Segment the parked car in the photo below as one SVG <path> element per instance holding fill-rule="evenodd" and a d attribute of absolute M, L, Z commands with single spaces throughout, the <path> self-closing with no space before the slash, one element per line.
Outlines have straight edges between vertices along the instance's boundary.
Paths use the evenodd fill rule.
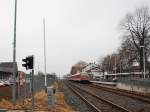
<path fill-rule="evenodd" d="M 0 81 L 0 86 L 5 86 L 4 81 Z"/>
<path fill-rule="evenodd" d="M 13 79 L 11 78 L 8 80 L 11 85 L 13 84 Z"/>
<path fill-rule="evenodd" d="M 5 80 L 7 81 L 4 81 L 4 85 L 11 85 L 10 81 L 9 80 Z"/>

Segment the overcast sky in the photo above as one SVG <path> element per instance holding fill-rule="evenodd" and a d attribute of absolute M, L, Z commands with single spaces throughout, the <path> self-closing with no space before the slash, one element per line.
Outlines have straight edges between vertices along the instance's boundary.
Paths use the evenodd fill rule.
<path fill-rule="evenodd" d="M 150 0 L 18 0 L 17 25 L 17 59 L 19 70 L 26 71 L 21 67 L 22 59 L 28 55 L 35 55 L 35 71 L 39 70 L 44 71 L 44 64 L 43 33 L 43 17 L 45 17 L 46 23 L 46 34 L 47 72 L 55 72 L 62 75 L 69 72 L 72 65 L 81 60 L 89 62 L 97 61 L 98 58 L 105 55 L 116 51 L 120 44 L 120 40 L 119 38 L 120 34 L 118 30 L 118 25 L 120 21 L 124 18 L 125 14 L 129 12 L 133 12 L 137 7 L 146 6 L 150 6 Z M 0 55 L 0 62 L 5 62 L 12 61 L 13 57 L 13 33 L 14 11 L 14 4 L 15 0 L 0 0 Z"/>

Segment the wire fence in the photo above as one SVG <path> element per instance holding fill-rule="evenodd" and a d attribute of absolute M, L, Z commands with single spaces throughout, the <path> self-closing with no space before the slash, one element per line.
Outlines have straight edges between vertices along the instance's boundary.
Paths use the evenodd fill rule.
<path fill-rule="evenodd" d="M 19 99 L 23 99 L 27 97 L 30 97 L 31 93 L 31 86 L 32 88 L 31 84 L 31 80 L 29 78 L 27 82 L 26 80 L 26 83 L 18 88 L 17 92 L 18 96 Z M 42 76 L 34 76 L 34 81 L 33 86 L 34 94 L 39 91 L 44 90 L 45 90 L 45 77 L 41 75 Z M 53 84 L 55 82 L 56 78 L 57 77 L 48 76 L 47 79 L 47 86 L 49 86 Z"/>

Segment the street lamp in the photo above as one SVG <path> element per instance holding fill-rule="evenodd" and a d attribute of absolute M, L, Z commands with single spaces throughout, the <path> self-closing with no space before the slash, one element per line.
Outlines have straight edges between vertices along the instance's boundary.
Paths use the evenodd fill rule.
<path fill-rule="evenodd" d="M 14 36 L 13 49 L 13 81 L 12 94 L 12 98 L 13 106 L 15 106 L 16 102 L 16 72 L 17 74 L 16 67 L 16 24 L 17 20 L 16 22 L 17 18 L 17 0 L 15 0 L 15 5 L 14 18 Z"/>
<path fill-rule="evenodd" d="M 146 73 L 145 70 L 145 46 L 143 45 L 141 45 L 140 48 L 143 48 L 143 70 L 144 80 L 145 78 Z"/>
<path fill-rule="evenodd" d="M 45 34 L 45 17 L 43 20 L 43 27 L 44 41 L 44 61 L 45 67 L 44 65 L 45 75 L 45 92 L 47 92 L 47 77 L 46 64 L 46 47 Z"/>

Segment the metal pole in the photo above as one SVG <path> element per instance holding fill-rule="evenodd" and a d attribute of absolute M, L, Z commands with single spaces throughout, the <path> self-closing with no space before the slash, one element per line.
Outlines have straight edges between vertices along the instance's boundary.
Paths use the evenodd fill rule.
<path fill-rule="evenodd" d="M 145 78 L 145 74 L 146 76 L 145 71 L 145 47 L 143 47 L 143 66 L 144 76 L 144 80 Z"/>
<path fill-rule="evenodd" d="M 121 56 L 119 56 L 120 68 L 120 75 L 122 71 L 121 69 L 122 65 L 121 67 L 122 63 Z"/>
<path fill-rule="evenodd" d="M 109 73 L 111 73 L 111 54 L 109 57 Z"/>
<path fill-rule="evenodd" d="M 139 47 L 141 47 L 142 50 L 143 48 L 143 71 L 142 69 L 143 78 L 145 79 L 146 72 L 145 71 L 145 46 L 144 45 Z"/>
<path fill-rule="evenodd" d="M 47 79 L 46 66 L 46 48 L 45 35 L 45 17 L 43 20 L 43 28 L 44 40 L 44 59 L 45 69 L 44 67 L 45 73 L 45 92 L 47 88 Z"/>
<path fill-rule="evenodd" d="M 14 22 L 14 37 L 13 50 L 13 82 L 12 95 L 12 100 L 14 107 L 16 103 L 16 25 L 17 11 L 17 0 L 15 0 L 15 9 Z"/>
<path fill-rule="evenodd" d="M 17 75 L 19 76 L 18 87 L 18 98 L 20 98 L 20 73 Z"/>
<path fill-rule="evenodd" d="M 34 82 L 34 69 L 32 69 L 32 74 L 31 72 L 32 77 L 31 75 L 32 81 L 31 79 L 32 83 L 31 86 L 32 86 L 31 90 L 32 88 L 32 109 L 34 109 L 34 84 L 33 86 Z"/>
<path fill-rule="evenodd" d="M 27 85 L 26 82 L 27 84 L 26 79 L 26 74 L 24 74 L 25 82 L 25 98 L 27 98 Z"/>
<path fill-rule="evenodd" d="M 116 71 L 116 53 L 115 56 L 115 80 L 116 78 L 116 74 L 117 76 Z"/>

